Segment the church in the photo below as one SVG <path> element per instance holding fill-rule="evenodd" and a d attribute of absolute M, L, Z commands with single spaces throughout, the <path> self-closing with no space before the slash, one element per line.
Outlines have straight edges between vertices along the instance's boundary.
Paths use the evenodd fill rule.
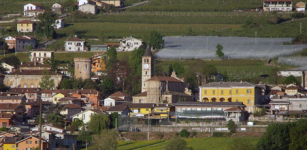
<path fill-rule="evenodd" d="M 154 103 L 158 104 L 161 103 L 175 103 L 179 102 L 192 101 L 192 98 L 191 94 L 189 94 L 185 93 L 186 89 L 186 85 L 184 81 L 180 79 L 176 76 L 175 72 L 172 73 L 171 77 L 161 76 L 154 76 L 154 58 L 149 47 L 145 50 L 144 56 L 142 58 L 142 80 L 141 93 L 137 94 L 138 95 L 133 96 L 133 103 Z"/>

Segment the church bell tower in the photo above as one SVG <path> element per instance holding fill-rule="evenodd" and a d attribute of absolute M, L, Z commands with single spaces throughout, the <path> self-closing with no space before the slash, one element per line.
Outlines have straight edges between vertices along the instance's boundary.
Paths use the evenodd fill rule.
<path fill-rule="evenodd" d="M 142 85 L 141 92 L 143 92 L 147 91 L 147 83 L 146 81 L 152 77 L 153 77 L 154 73 L 154 59 L 153 57 L 149 46 L 147 46 L 147 47 L 144 54 L 142 58 Z"/>

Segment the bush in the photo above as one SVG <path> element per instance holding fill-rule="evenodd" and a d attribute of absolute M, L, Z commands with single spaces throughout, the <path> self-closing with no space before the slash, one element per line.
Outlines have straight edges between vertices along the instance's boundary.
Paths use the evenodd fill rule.
<path fill-rule="evenodd" d="M 8 131 L 8 129 L 7 128 L 3 126 L 3 127 L 0 128 L 0 131 Z"/>
<path fill-rule="evenodd" d="M 189 119 L 185 119 L 185 123 L 189 123 L 191 121 Z"/>
<path fill-rule="evenodd" d="M 211 120 L 207 118 L 205 121 L 207 123 L 211 123 Z"/>
<path fill-rule="evenodd" d="M 227 126 L 230 131 L 230 133 L 235 133 L 236 128 L 237 126 L 233 120 L 231 118 L 231 121 L 230 119 L 227 125 Z"/>
<path fill-rule="evenodd" d="M 224 135 L 224 133 L 220 132 L 213 132 L 213 137 L 223 137 Z"/>
<path fill-rule="evenodd" d="M 170 140 L 170 142 L 168 142 L 165 146 L 165 150 L 193 150 L 193 148 L 191 147 L 187 147 L 187 142 L 183 139 L 179 138 L 175 138 L 175 139 Z"/>
<path fill-rule="evenodd" d="M 245 138 L 235 138 L 232 143 L 229 147 L 229 150 L 253 150 L 253 146 L 252 143 Z"/>
<path fill-rule="evenodd" d="M 194 121 L 197 123 L 201 122 L 200 121 L 200 119 L 198 118 Z"/>
<path fill-rule="evenodd" d="M 192 138 L 196 137 L 197 133 L 198 132 L 192 131 L 190 134 L 190 138 Z"/>
<path fill-rule="evenodd" d="M 186 129 L 182 129 L 180 133 L 179 132 L 181 138 L 182 137 L 188 138 L 190 134 Z"/>

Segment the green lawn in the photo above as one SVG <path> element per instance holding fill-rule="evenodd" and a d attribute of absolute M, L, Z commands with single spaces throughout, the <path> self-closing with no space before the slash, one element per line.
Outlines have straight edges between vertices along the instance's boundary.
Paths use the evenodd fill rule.
<path fill-rule="evenodd" d="M 234 138 L 220 137 L 216 137 L 212 138 L 194 138 L 184 139 L 186 140 L 189 147 L 193 147 L 194 150 L 227 150 L 229 146 L 233 143 Z M 166 143 L 170 142 L 168 141 L 161 141 L 156 140 L 152 141 L 132 141 L 134 142 L 128 141 L 126 142 L 120 141 L 118 150 L 163 150 Z M 259 139 L 260 138 L 255 138 L 247 137 L 248 141 L 250 141 L 253 145 L 257 145 L 256 144 Z"/>

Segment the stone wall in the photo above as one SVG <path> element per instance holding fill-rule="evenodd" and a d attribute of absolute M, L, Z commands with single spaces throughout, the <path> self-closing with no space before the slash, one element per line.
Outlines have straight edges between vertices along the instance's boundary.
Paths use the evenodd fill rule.
<path fill-rule="evenodd" d="M 7 87 L 18 88 L 38 88 L 40 83 L 43 76 L 44 75 L 5 75 L 4 82 L 4 83 Z M 55 85 L 55 89 L 59 85 L 62 79 L 62 75 L 50 75 L 51 77 L 52 80 L 53 78 Z"/>

